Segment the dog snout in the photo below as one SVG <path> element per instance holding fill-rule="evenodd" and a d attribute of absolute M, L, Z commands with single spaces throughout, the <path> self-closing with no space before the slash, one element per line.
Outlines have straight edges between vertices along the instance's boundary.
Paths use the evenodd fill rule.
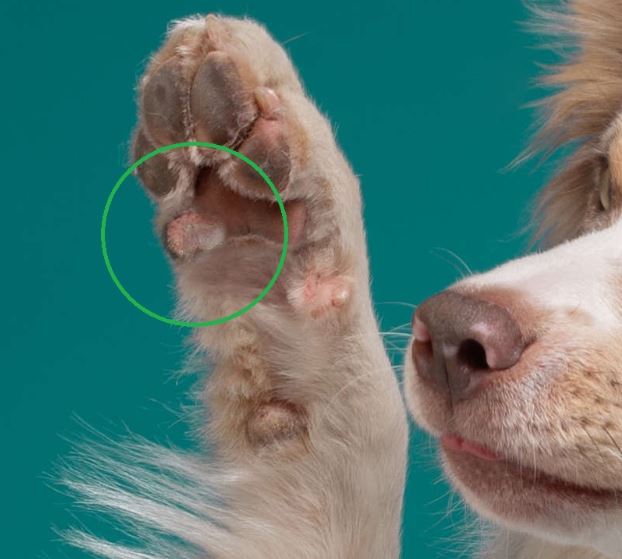
<path fill-rule="evenodd" d="M 424 379 L 447 393 L 453 402 L 467 399 L 481 383 L 493 374 L 507 370 L 518 363 L 527 344 L 518 323 L 507 309 L 500 305 L 479 298 L 475 295 L 468 295 L 449 290 L 426 300 L 416 311 L 413 322 L 414 340 L 412 351 L 417 373 Z"/>

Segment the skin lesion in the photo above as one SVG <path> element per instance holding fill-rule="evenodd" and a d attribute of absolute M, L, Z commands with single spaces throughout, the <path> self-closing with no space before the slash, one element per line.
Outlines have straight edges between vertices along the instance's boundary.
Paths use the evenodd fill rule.
<path fill-rule="evenodd" d="M 295 439 L 299 440 L 307 434 L 307 426 L 306 415 L 302 407 L 282 400 L 274 400 L 259 403 L 250 411 L 247 421 L 246 436 L 253 447 L 265 447 Z"/>

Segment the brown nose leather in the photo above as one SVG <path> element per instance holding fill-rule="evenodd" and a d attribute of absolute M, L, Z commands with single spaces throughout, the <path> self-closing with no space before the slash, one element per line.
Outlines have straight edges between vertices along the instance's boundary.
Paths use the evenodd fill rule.
<path fill-rule="evenodd" d="M 518 362 L 526 346 L 525 340 L 516 321 L 506 309 L 498 305 L 477 298 L 452 291 L 446 291 L 427 300 L 417 309 L 414 319 L 415 340 L 413 344 L 413 356 L 418 374 L 424 379 L 433 383 L 442 390 L 447 392 L 453 402 L 467 399 L 477 386 L 492 373 L 510 368 Z"/>

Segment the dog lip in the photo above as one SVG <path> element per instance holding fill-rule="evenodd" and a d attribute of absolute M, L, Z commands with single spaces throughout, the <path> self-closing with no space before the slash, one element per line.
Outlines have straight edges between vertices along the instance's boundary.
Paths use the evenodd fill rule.
<path fill-rule="evenodd" d="M 442 446 L 446 449 L 451 451 L 467 453 L 484 460 L 494 462 L 501 461 L 503 458 L 499 455 L 486 447 L 480 444 L 465 439 L 455 434 L 446 434 L 442 436 L 440 441 Z"/>
<path fill-rule="evenodd" d="M 447 457 L 454 460 L 462 454 L 468 464 L 473 458 L 490 463 L 491 472 L 499 472 L 498 468 L 503 468 L 503 477 L 510 475 L 515 478 L 525 480 L 525 472 L 511 460 L 496 453 L 481 444 L 469 441 L 455 434 L 443 434 L 439 440 Z M 614 489 L 580 485 L 558 477 L 552 474 L 531 470 L 527 480 L 530 486 L 538 485 L 543 491 L 550 492 L 560 495 L 574 498 L 579 497 L 597 499 L 603 502 L 613 500 L 618 507 L 620 490 Z"/>

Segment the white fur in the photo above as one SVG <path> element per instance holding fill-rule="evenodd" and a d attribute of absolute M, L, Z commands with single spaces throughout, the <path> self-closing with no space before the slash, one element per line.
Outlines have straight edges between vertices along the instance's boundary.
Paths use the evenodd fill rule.
<path fill-rule="evenodd" d="M 593 322 L 592 328 L 606 332 L 620 326 L 620 311 L 612 301 L 617 294 L 615 280 L 622 266 L 622 220 L 602 231 L 593 232 L 573 241 L 568 241 L 544 253 L 531 255 L 506 263 L 491 271 L 468 279 L 462 285 L 478 288 L 491 286 L 517 289 L 540 308 L 555 311 L 575 310 L 584 312 Z"/>

